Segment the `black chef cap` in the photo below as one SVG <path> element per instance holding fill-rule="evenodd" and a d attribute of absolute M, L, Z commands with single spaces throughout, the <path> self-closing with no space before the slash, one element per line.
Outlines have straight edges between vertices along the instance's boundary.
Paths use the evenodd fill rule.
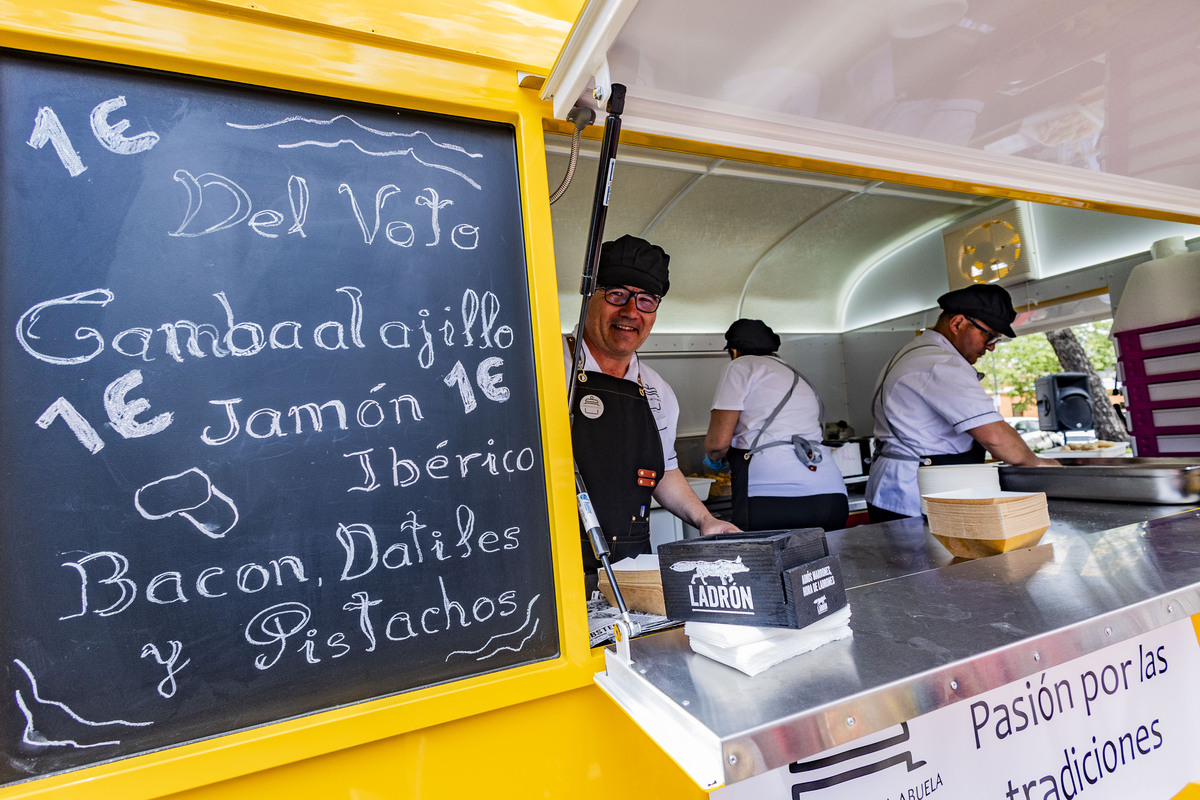
<path fill-rule="evenodd" d="M 624 235 L 615 240 L 602 243 L 597 278 L 599 286 L 632 286 L 662 296 L 666 294 L 670 285 L 668 268 L 670 257 L 662 248 L 638 237 Z"/>
<path fill-rule="evenodd" d="M 995 284 L 972 284 L 966 287 L 949 292 L 938 298 L 938 304 L 944 310 L 952 314 L 961 314 L 978 320 L 994 331 L 1014 339 L 1015 334 L 1011 326 L 1016 316 L 1009 293 L 1003 288 Z"/>
<path fill-rule="evenodd" d="M 773 330 L 762 321 L 755 319 L 739 319 L 733 323 L 725 333 L 726 349 L 737 349 L 739 354 L 750 355 L 768 355 L 776 352 L 781 344 L 781 339 Z"/>

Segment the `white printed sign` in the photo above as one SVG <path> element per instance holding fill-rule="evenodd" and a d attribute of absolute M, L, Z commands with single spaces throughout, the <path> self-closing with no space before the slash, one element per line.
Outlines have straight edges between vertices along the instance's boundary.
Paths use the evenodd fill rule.
<path fill-rule="evenodd" d="M 960 798 L 972 800 L 1169 800 L 1192 782 L 1200 782 L 1200 646 L 1191 620 L 1184 620 L 911 720 L 905 724 L 711 793 L 716 800 L 953 800 Z"/>

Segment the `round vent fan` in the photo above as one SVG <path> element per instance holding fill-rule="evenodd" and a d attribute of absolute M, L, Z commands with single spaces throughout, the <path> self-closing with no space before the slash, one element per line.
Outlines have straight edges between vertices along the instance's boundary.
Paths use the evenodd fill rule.
<path fill-rule="evenodd" d="M 958 265 L 960 273 L 971 282 L 986 283 L 994 282 L 1008 275 L 1019 259 L 1022 245 L 1020 234 L 1012 224 L 1003 220 L 990 219 L 966 231 L 961 246 Z"/>

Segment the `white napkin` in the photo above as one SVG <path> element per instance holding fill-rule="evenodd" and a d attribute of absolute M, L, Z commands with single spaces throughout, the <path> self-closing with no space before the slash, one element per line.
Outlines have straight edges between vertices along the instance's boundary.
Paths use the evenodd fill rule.
<path fill-rule="evenodd" d="M 851 612 L 848 606 L 802 629 L 745 626 L 697 622 L 685 622 L 685 633 L 694 652 L 735 668 L 750 676 L 754 676 L 770 667 L 789 659 L 851 635 L 849 624 Z"/>

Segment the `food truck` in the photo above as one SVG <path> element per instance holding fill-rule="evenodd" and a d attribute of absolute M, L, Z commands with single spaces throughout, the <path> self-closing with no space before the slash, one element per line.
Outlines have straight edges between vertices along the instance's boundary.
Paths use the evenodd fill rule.
<path fill-rule="evenodd" d="M 918 518 L 827 533 L 842 566 L 854 634 L 750 677 L 693 653 L 681 628 L 592 648 L 580 554 L 562 340 L 575 321 L 590 234 L 645 236 L 671 251 L 674 286 L 644 352 L 681 396 L 680 464 L 695 466 L 714 384 L 726 360 L 721 333 L 736 317 L 766 318 L 785 339 L 780 354 L 818 384 L 831 417 L 869 434 L 872 385 L 885 359 L 936 317 L 934 298 L 985 262 L 1018 303 L 1020 333 L 1109 316 L 1157 241 L 1200 237 L 1195 9 L 1181 0 L 1137 4 L 891 0 L 887 3 L 445 2 L 339 4 L 10 2 L 1 25 L 0 292 L 8 340 L 0 350 L 4 693 L 1 797 L 499 796 L 952 797 L 1200 796 L 1192 752 L 1200 704 L 1191 676 L 1200 665 L 1200 516 L 1192 465 L 1085 475 L 1049 497 L 1050 530 L 1036 547 L 958 562 Z M 1146 410 L 1183 409 L 1182 423 L 1153 435 L 1190 437 L 1195 318 L 1185 268 L 1147 305 L 1169 317 L 1132 325 L 1131 380 L 1154 357 L 1181 394 Z M 962 260 L 962 237 L 1000 220 L 986 246 L 1011 257 Z"/>

